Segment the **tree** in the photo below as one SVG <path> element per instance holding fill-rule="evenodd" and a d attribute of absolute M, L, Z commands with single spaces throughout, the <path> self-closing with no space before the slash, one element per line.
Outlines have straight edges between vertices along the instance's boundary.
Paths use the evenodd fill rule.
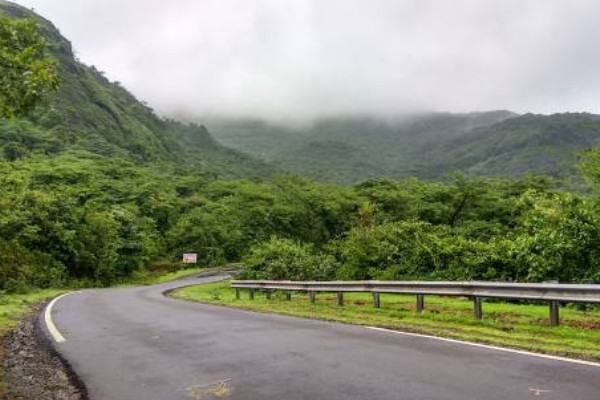
<path fill-rule="evenodd" d="M 48 92 L 57 88 L 59 81 L 57 70 L 57 63 L 47 52 L 47 42 L 41 34 L 38 25 L 35 20 L 28 18 L 10 18 L 0 10 L 0 118 L 12 117 L 25 115 L 37 106 Z"/>

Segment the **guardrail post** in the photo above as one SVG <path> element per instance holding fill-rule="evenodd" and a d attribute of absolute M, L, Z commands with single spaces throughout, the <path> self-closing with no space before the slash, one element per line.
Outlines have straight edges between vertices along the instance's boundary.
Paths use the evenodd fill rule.
<path fill-rule="evenodd" d="M 474 306 L 474 315 L 476 319 L 482 319 L 483 314 L 482 309 L 482 301 L 481 297 L 476 296 L 473 298 Z"/>
<path fill-rule="evenodd" d="M 250 300 L 254 300 L 255 289 L 249 289 L 249 298 Z"/>
<path fill-rule="evenodd" d="M 344 303 L 343 292 L 338 292 L 337 295 L 337 304 L 339 307 L 343 307 L 344 305 Z"/>
<path fill-rule="evenodd" d="M 381 303 L 380 302 L 380 293 L 376 292 L 373 292 L 373 303 L 375 308 L 380 308 Z"/>
<path fill-rule="evenodd" d="M 560 306 L 558 301 L 554 300 L 552 300 L 549 305 L 550 311 L 550 326 L 554 327 L 559 326 L 560 322 L 559 313 Z"/>
<path fill-rule="evenodd" d="M 287 301 L 291 301 L 292 295 L 291 291 L 286 291 L 286 299 Z"/>
<path fill-rule="evenodd" d="M 417 294 L 417 300 L 416 309 L 419 313 L 423 312 L 425 306 L 424 301 L 424 295 L 421 294 Z"/>
<path fill-rule="evenodd" d="M 268 289 L 266 291 L 266 298 L 267 300 L 271 300 L 272 296 L 272 291 Z"/>
<path fill-rule="evenodd" d="M 316 301 L 316 292 L 312 291 L 309 291 L 309 298 L 311 303 L 315 303 Z"/>
<path fill-rule="evenodd" d="M 240 298 L 240 289 L 238 288 L 236 288 L 235 291 L 236 300 L 239 300 Z"/>

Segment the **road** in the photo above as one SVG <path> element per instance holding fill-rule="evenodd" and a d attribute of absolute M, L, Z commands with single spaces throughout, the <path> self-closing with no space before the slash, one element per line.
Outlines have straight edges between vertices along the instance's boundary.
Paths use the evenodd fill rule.
<path fill-rule="evenodd" d="M 215 281 L 223 277 L 206 277 L 147 287 L 88 290 L 71 294 L 58 300 L 52 310 L 53 322 L 66 340 L 55 345 L 84 382 L 92 400 L 176 400 L 180 399 L 309 400 L 393 399 L 398 400 L 482 400 L 555 399 L 598 400 L 600 396 L 600 367 L 576 364 L 419 337 L 411 337 L 353 326 L 281 316 L 262 314 L 184 301 L 165 297 L 163 291 L 177 286 Z"/>

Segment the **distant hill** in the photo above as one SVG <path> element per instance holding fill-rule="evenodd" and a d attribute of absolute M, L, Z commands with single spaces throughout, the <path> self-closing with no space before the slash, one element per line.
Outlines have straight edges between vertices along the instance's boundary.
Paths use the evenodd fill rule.
<path fill-rule="evenodd" d="M 216 138 L 225 145 L 269 161 L 281 169 L 303 173 L 319 179 L 348 183 L 354 183 L 373 177 L 387 176 L 397 178 L 416 176 L 427 178 L 440 178 L 455 170 L 482 175 L 517 176 L 528 173 L 541 173 L 564 178 L 573 174 L 576 153 L 595 145 L 600 137 L 600 116 L 590 114 L 520 115 L 507 111 L 492 111 L 464 114 L 434 113 L 417 115 L 394 120 L 371 118 L 349 118 L 323 119 L 303 127 L 290 127 L 273 125 L 262 121 L 230 120 L 208 121 L 207 125 Z"/>
<path fill-rule="evenodd" d="M 582 113 L 563 113 L 565 114 L 541 115 L 528 114 L 506 120 L 488 127 L 475 129 L 436 148 L 430 155 L 432 159 L 440 161 L 433 164 L 431 170 L 435 172 L 441 169 L 460 169 L 477 174 L 518 176 L 531 171 L 540 172 L 554 176 L 565 176 L 573 173 L 576 153 L 596 145 L 600 136 L 600 116 Z"/>
<path fill-rule="evenodd" d="M 49 21 L 18 5 L 0 0 L 0 9 L 16 18 L 29 17 L 38 21 L 51 47 L 51 52 L 59 62 L 59 71 L 61 80 L 60 89 L 48 99 L 48 103 L 28 119 L 0 120 L 0 158 L 13 160 L 38 154 L 51 156 L 70 151 L 85 151 L 109 158 L 118 157 L 140 163 L 172 162 L 179 163 L 192 170 L 210 171 L 222 176 L 267 176 L 274 170 L 265 163 L 237 151 L 226 148 L 214 140 L 203 125 L 187 124 L 160 118 L 145 104 L 139 101 L 117 82 L 110 82 L 94 67 L 86 66 L 75 59 L 71 45 Z"/>

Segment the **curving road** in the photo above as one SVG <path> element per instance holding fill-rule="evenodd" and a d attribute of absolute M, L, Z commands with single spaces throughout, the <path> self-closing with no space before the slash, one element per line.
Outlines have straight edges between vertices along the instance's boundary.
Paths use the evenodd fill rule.
<path fill-rule="evenodd" d="M 189 284 L 212 282 L 224 277 L 208 277 L 184 280 L 162 285 L 136 288 L 89 290 L 71 294 L 58 300 L 53 306 L 52 319 L 66 341 L 54 344 L 86 384 L 91 400 L 176 400 L 180 399 L 309 400 L 393 399 L 398 400 L 482 400 L 557 399 L 598 400 L 600 396 L 600 367 L 511 353 L 418 337 L 405 336 L 353 326 L 280 316 L 261 314 L 182 301 L 165 297 L 162 292 L 168 289 Z"/>

